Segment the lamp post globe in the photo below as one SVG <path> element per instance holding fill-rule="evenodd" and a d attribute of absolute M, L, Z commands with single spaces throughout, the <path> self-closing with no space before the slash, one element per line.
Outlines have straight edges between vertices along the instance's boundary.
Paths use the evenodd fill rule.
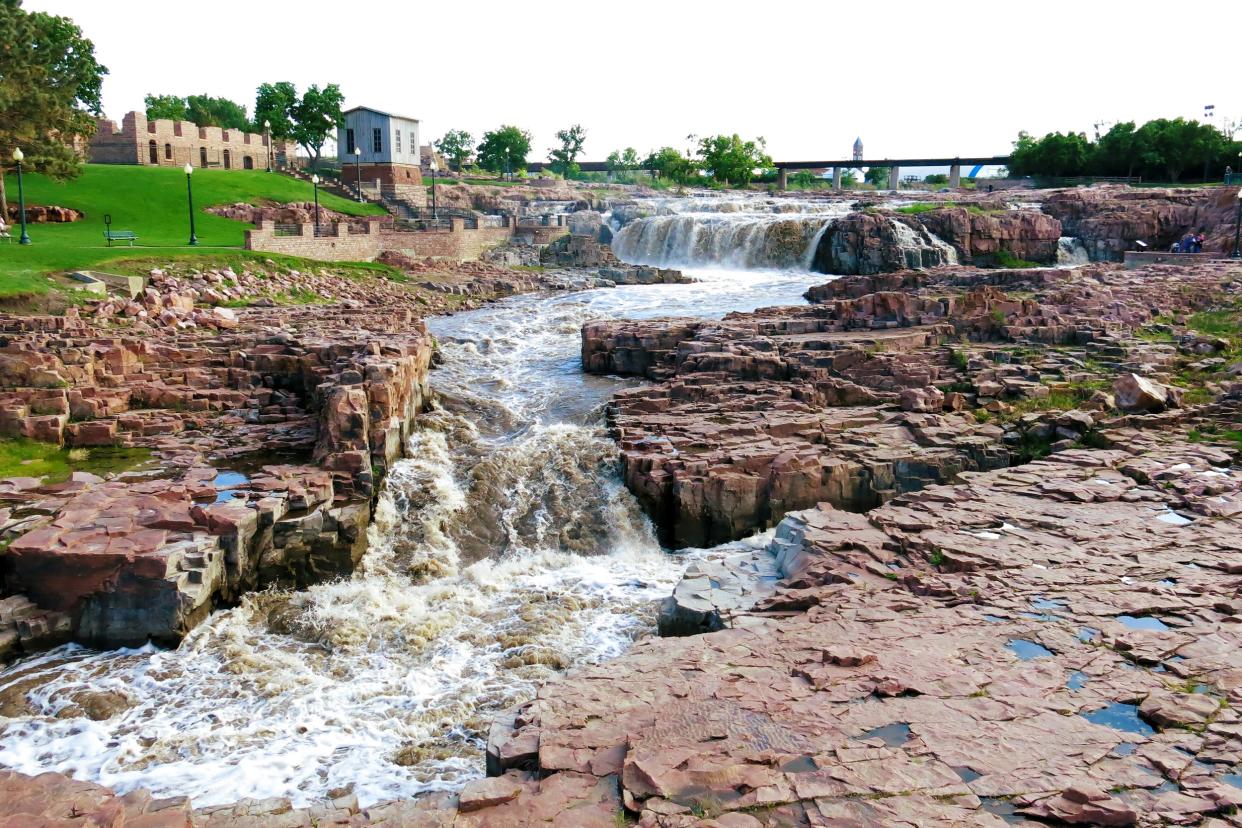
<path fill-rule="evenodd" d="M 362 151 L 360 146 L 355 145 L 353 152 L 355 157 L 356 169 L 356 186 L 358 193 L 358 201 L 363 202 L 364 200 L 361 185 L 361 157 Z"/>
<path fill-rule="evenodd" d="M 24 185 L 22 165 L 25 156 L 19 146 L 13 150 L 12 156 L 16 166 L 19 195 L 19 217 L 21 229 L 19 244 L 28 246 L 32 243 L 27 230 L 27 224 L 24 200 Z"/>
<path fill-rule="evenodd" d="M 187 162 L 183 169 L 186 175 L 187 185 L 187 194 L 189 215 L 190 231 L 189 246 L 196 246 L 198 243 L 195 230 L 195 219 L 192 192 L 192 187 L 191 178 L 194 170 L 193 165 Z"/>
<path fill-rule="evenodd" d="M 269 120 L 264 120 L 264 131 L 267 147 L 267 158 L 266 171 L 269 173 L 273 171 L 272 158 L 271 125 Z"/>

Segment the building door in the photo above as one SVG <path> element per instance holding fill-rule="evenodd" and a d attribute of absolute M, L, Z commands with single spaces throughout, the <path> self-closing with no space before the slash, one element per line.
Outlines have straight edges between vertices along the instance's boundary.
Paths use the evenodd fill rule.
<path fill-rule="evenodd" d="M 200 167 L 207 168 L 207 151 L 205 147 L 200 147 Z"/>
<path fill-rule="evenodd" d="M 243 157 L 243 168 L 249 170 L 254 168 L 253 158 L 248 155 Z"/>
<path fill-rule="evenodd" d="M 231 168 L 231 159 L 230 152 L 227 148 L 223 152 L 223 168 L 227 170 Z"/>
<path fill-rule="evenodd" d="M 153 165 L 158 165 L 159 161 L 157 143 L 153 139 L 149 143 L 149 163 Z"/>

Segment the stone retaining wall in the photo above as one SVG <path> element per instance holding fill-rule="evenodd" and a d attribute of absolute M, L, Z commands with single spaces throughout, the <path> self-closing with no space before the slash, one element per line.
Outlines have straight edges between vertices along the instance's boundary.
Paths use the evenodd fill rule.
<path fill-rule="evenodd" d="M 414 258 L 430 257 L 475 261 L 486 250 L 508 243 L 514 236 L 516 229 L 512 221 L 508 226 L 469 228 L 463 218 L 453 217 L 449 229 L 399 230 L 378 221 L 368 221 L 366 225 L 352 230 L 345 224 L 322 225 L 317 237 L 313 223 L 296 224 L 296 235 L 278 235 L 275 224 L 269 221 L 261 221 L 255 230 L 247 231 L 245 247 L 249 250 L 280 253 L 324 261 L 372 261 L 385 251 L 395 251 Z M 532 243 L 547 243 L 538 240 L 555 234 L 564 234 L 567 230 L 561 227 L 520 228 L 542 232 L 531 235 Z"/>

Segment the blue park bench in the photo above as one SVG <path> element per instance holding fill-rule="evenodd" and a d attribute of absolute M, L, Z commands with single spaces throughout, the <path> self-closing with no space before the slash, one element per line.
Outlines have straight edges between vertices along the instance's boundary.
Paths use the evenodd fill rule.
<path fill-rule="evenodd" d="M 129 230 L 119 230 L 117 231 L 105 230 L 104 235 L 110 248 L 113 241 L 127 241 L 131 247 L 138 238 L 134 232 Z"/>

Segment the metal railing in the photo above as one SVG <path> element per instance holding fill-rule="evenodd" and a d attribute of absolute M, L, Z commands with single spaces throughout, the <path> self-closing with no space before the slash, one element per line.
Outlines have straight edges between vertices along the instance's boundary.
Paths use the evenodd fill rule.
<path fill-rule="evenodd" d="M 275 224 L 273 236 L 279 237 L 302 236 L 302 226 L 299 224 Z"/>
<path fill-rule="evenodd" d="M 334 237 L 338 235 L 337 226 L 334 222 L 330 224 L 321 224 L 314 227 L 314 236 L 318 238 L 321 237 Z"/>

